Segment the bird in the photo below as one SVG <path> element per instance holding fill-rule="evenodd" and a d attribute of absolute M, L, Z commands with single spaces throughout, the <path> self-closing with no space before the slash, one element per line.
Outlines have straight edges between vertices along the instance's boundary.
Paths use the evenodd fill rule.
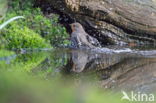
<path fill-rule="evenodd" d="M 95 48 L 96 46 L 100 46 L 100 44 L 97 39 L 91 36 L 87 33 L 85 31 L 83 27 L 80 23 L 76 22 L 71 24 L 70 24 L 72 32 L 71 35 L 71 40 L 70 38 L 71 42 L 71 45 L 74 47 L 79 48 L 84 47 Z"/>

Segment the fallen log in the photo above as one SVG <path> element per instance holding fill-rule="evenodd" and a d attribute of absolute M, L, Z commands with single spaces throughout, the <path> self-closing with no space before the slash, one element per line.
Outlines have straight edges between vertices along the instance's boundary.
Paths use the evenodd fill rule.
<path fill-rule="evenodd" d="M 155 44 L 156 38 L 156 0 L 36 0 L 36 3 L 43 5 L 45 2 L 50 4 L 52 8 L 66 15 L 76 21 L 81 23 L 85 28 L 88 33 L 94 37 L 95 37 L 103 44 L 115 44 L 132 43 L 130 42 L 141 44 Z"/>

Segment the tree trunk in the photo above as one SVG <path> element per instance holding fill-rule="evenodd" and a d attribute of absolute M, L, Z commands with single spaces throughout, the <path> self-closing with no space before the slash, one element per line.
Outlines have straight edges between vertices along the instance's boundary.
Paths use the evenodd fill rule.
<path fill-rule="evenodd" d="M 81 23 L 89 34 L 95 37 L 103 44 L 119 44 L 132 42 L 142 44 L 148 43 L 153 44 L 155 44 L 156 38 L 156 0 L 37 0 L 37 2 L 47 2 L 52 5 L 50 6 L 53 8 L 66 15 L 67 15 L 72 18 L 76 21 Z"/>

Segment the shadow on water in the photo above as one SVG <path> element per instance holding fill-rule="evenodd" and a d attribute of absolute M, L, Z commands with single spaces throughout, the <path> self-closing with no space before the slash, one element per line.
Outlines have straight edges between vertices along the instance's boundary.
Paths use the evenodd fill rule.
<path fill-rule="evenodd" d="M 23 70 L 28 71 L 34 75 L 38 75 L 42 76 L 47 79 L 53 80 L 53 79 L 58 77 L 67 80 L 67 78 L 71 80 L 72 80 L 76 79 L 81 81 L 92 80 L 93 83 L 97 84 L 102 87 L 112 89 L 119 90 L 123 89 L 128 90 L 145 91 L 149 92 L 150 91 L 156 90 L 156 59 L 155 55 L 149 57 L 147 56 L 145 57 L 141 55 L 130 53 L 99 53 L 99 54 L 92 52 L 80 50 L 60 49 L 56 49 L 50 51 L 33 53 L 19 54 L 10 62 L 8 63 L 0 64 L 0 68 L 11 69 L 13 70 L 20 67 L 20 70 Z M 0 61 L 1 63 L 1 58 Z"/>

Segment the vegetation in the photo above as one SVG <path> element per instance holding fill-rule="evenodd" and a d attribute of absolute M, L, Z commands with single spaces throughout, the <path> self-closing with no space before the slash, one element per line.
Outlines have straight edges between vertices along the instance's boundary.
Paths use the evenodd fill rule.
<path fill-rule="evenodd" d="M 1 31 L 1 36 L 2 34 L 3 38 L 0 43 L 2 44 L 2 40 L 3 41 L 6 46 L 6 48 L 12 49 L 15 48 L 17 49 L 22 48 L 46 48 L 50 47 L 50 43 L 53 46 L 64 45 L 62 44 L 66 44 L 70 43 L 66 40 L 64 39 L 68 37 L 68 35 L 64 27 L 63 27 L 56 23 L 59 21 L 57 16 L 53 14 L 52 16 L 48 18 L 44 16 L 40 9 L 41 8 L 34 8 L 33 5 L 33 0 L 22 1 L 20 0 L 13 0 L 9 2 L 9 9 L 4 19 L 0 21 L 0 25 L 1 24 L 11 18 L 20 15 L 25 17 L 25 19 L 18 20 L 11 23 L 5 28 Z M 7 41 L 8 43 L 5 42 Z"/>
<path fill-rule="evenodd" d="M 6 50 L 0 50 L 0 59 L 2 57 L 6 57 L 14 54 L 14 52 Z"/>
<path fill-rule="evenodd" d="M 6 9 L 7 5 L 7 0 L 0 0 L 0 20 L 3 18 L 7 10 L 7 7 Z"/>
<path fill-rule="evenodd" d="M 54 14 L 47 17 L 41 12 L 40 8 L 34 8 L 33 3 L 34 5 L 34 0 L 9 0 L 9 8 L 7 13 L 4 19 L 0 21 L 0 25 L 4 23 L 11 18 L 18 16 L 24 16 L 26 19 L 19 19 L 10 23 L 4 27 L 0 31 L 0 103 L 108 103 L 132 103 L 127 101 L 121 101 L 121 93 L 116 92 L 116 93 L 108 91 L 107 92 L 100 88 L 96 86 L 96 87 L 88 85 L 85 76 L 78 78 L 77 73 L 74 78 L 74 76 L 66 76 L 69 74 L 62 67 L 67 64 L 71 57 L 69 57 L 70 54 L 63 51 L 59 51 L 41 52 L 27 52 L 23 54 L 17 52 L 15 56 L 15 52 L 9 51 L 5 49 L 18 49 L 25 48 L 30 49 L 49 48 L 60 45 L 65 45 L 69 43 L 69 41 L 65 39 L 68 38 L 68 35 L 65 28 L 58 24 L 58 16 Z M 90 80 L 94 80 L 91 77 Z M 2 10 L 0 7 L 0 12 Z M 58 53 L 61 52 L 62 54 Z M 0 5 L 1 7 L 1 1 Z M 0 17 L 1 20 L 1 14 Z"/>
<path fill-rule="evenodd" d="M 6 29 L 5 32 L 7 32 L 7 34 L 3 34 L 4 38 L 6 38 L 6 39 L 8 43 L 7 48 L 11 49 L 14 48 L 18 49 L 23 48 L 41 48 L 50 47 L 42 37 L 33 31 L 26 27 L 26 26 L 22 28 L 15 23 L 12 23 L 10 27 L 8 28 L 10 29 Z"/>
<path fill-rule="evenodd" d="M 0 98 L 0 102 L 3 103 L 20 103 L 24 101 L 26 102 L 24 103 L 74 103 L 78 102 L 87 103 L 106 103 L 104 102 L 113 103 L 130 103 L 132 102 L 125 101 L 121 101 L 122 96 L 120 92 L 116 92 L 104 91 L 102 87 L 101 89 L 96 86 L 89 86 L 87 83 L 89 81 L 82 81 L 86 83 L 79 83 L 77 81 L 78 79 L 82 80 L 79 78 L 71 78 L 69 79 L 65 78 L 61 72 L 56 72 L 56 70 L 58 66 L 58 62 L 60 66 L 62 63 L 56 61 L 62 61 L 60 55 L 56 56 L 57 54 L 54 56 L 54 51 L 52 56 L 51 53 L 47 52 L 39 52 L 37 53 L 30 53 L 18 55 L 17 57 L 12 59 L 9 64 L 5 63 L 9 60 L 3 61 L 0 60 L 0 92 L 1 97 Z M 55 72 L 57 74 L 53 75 Z M 48 58 L 49 61 L 47 61 Z M 50 64 L 49 63 L 51 60 Z"/>

